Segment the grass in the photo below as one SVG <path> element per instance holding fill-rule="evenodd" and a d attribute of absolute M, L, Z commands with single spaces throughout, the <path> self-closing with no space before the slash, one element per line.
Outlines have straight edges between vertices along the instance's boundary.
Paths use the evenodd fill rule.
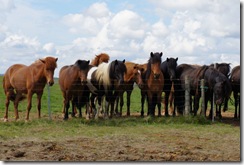
<path fill-rule="evenodd" d="M 24 121 L 26 105 L 26 100 L 20 103 L 19 107 L 20 115 L 20 121 L 14 122 L 13 104 L 11 102 L 9 114 L 10 122 L 6 123 L 1 122 L 0 139 L 5 140 L 11 138 L 26 138 L 53 139 L 57 139 L 72 136 L 86 135 L 87 136 L 104 136 L 110 134 L 133 134 L 139 136 L 142 134 L 154 131 L 158 132 L 166 130 L 184 131 L 197 129 L 206 133 L 213 129 L 214 132 L 227 132 L 231 134 L 238 134 L 238 128 L 224 125 L 217 121 L 213 124 L 211 121 L 200 116 L 195 117 L 191 116 L 175 117 L 154 117 L 156 118 L 146 117 L 143 118 L 139 117 L 141 107 L 140 102 L 140 90 L 137 88 L 133 91 L 131 99 L 131 114 L 136 114 L 137 116 L 117 118 L 106 120 L 101 119 L 97 120 L 90 120 L 88 121 L 84 118 L 71 118 L 67 121 L 63 121 L 61 112 L 63 99 L 57 80 L 56 80 L 55 84 L 50 88 L 52 120 L 49 120 L 48 114 L 47 97 L 47 88 L 45 88 L 42 100 L 42 112 L 41 110 L 42 118 L 37 120 L 36 99 L 35 95 L 33 99 L 33 105 L 30 114 L 30 122 L 26 123 Z M 5 106 L 4 105 L 5 96 L 2 88 L 0 88 L 0 113 L 1 119 L 4 115 Z M 229 103 L 229 111 L 233 111 L 235 107 Z M 126 113 L 126 97 L 123 113 L 124 116 Z M 2 77 L 0 77 L 0 81 L 2 82 Z M 83 117 L 84 115 L 84 108 L 83 110 Z"/>

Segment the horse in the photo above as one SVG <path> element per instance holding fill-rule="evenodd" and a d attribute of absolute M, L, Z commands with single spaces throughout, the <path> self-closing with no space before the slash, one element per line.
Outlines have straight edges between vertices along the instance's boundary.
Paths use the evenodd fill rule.
<path fill-rule="evenodd" d="M 84 91 L 87 81 L 87 74 L 89 69 L 89 65 L 90 61 L 81 60 L 77 60 L 74 65 L 64 66 L 61 69 L 59 73 L 59 82 L 60 88 L 62 92 L 63 98 L 63 104 L 64 120 L 68 120 L 68 110 L 70 106 L 70 102 L 72 99 L 72 115 L 74 118 L 75 114 L 74 109 L 75 105 L 78 106 L 79 112 L 79 117 L 82 117 L 81 108 L 81 103 L 79 103 L 79 101 L 85 104 L 86 104 L 86 108 L 88 111 L 89 107 L 89 97 L 85 97 L 86 100 L 82 101 L 81 100 L 77 100 L 78 98 L 85 94 L 85 89 Z M 85 118 L 89 119 L 89 115 Z"/>
<path fill-rule="evenodd" d="M 231 85 L 229 79 L 222 73 L 216 69 L 211 67 L 207 67 L 204 74 L 204 80 L 206 88 L 207 86 L 207 91 L 205 95 L 205 116 L 206 114 L 207 106 L 207 102 L 210 101 L 211 101 L 211 109 L 209 117 L 211 117 L 213 112 L 213 100 L 213 96 L 215 101 L 214 104 L 216 104 L 216 108 L 224 102 L 225 98 L 229 98 L 231 93 Z M 220 118 L 222 117 L 221 114 L 221 110 L 219 110 L 219 114 L 215 114 Z"/>
<path fill-rule="evenodd" d="M 215 66 L 217 70 L 222 73 L 229 79 L 230 73 L 230 68 L 231 70 L 230 63 L 214 63 L 216 64 L 211 64 L 210 67 L 214 68 Z M 224 112 L 228 110 L 228 102 L 229 98 L 225 98 L 224 102 L 224 106 L 223 110 Z M 221 106 L 220 104 L 218 108 L 217 107 L 215 107 L 221 111 Z M 216 114 L 219 114 L 220 112 L 219 113 L 216 109 Z"/>
<path fill-rule="evenodd" d="M 194 96 L 194 110 L 192 110 L 192 106 L 190 106 L 190 111 L 194 113 L 195 117 L 196 116 L 199 106 L 200 93 L 200 89 L 199 85 L 200 85 L 199 81 L 202 79 L 203 79 L 205 68 L 208 67 L 204 65 L 204 66 L 185 64 L 180 64 L 180 65 L 176 67 L 176 79 L 174 83 L 174 92 L 175 96 L 174 103 L 174 109 L 173 113 L 175 116 L 175 111 L 177 107 L 179 113 L 182 114 L 183 114 L 184 109 L 184 105 L 185 101 L 184 102 L 185 92 L 185 81 L 186 77 L 188 78 L 190 87 L 190 91 L 189 91 L 192 96 Z M 192 100 L 190 96 L 190 101 L 191 102 L 192 102 L 191 99 Z"/>
<path fill-rule="evenodd" d="M 109 63 L 103 63 L 96 67 L 91 68 L 88 73 L 88 81 L 87 85 L 89 89 L 92 94 L 90 100 L 91 98 L 91 104 L 92 108 L 95 112 L 95 118 L 98 118 L 99 113 L 96 108 L 94 102 L 95 97 L 97 97 L 98 102 L 99 106 L 98 110 L 100 111 L 102 98 L 105 94 L 106 105 L 105 103 L 105 112 L 103 116 L 104 118 L 108 118 L 109 104 L 111 107 L 110 115 L 111 119 L 113 117 L 114 109 L 114 102 L 118 95 L 118 91 L 115 89 L 117 89 L 123 84 L 124 80 L 124 75 L 126 72 L 125 60 L 121 61 L 117 60 L 115 60 Z"/>
<path fill-rule="evenodd" d="M 15 64 L 9 67 L 5 73 L 3 79 L 3 84 L 4 92 L 6 96 L 4 121 L 8 121 L 8 111 L 10 100 L 14 102 L 15 120 L 19 119 L 18 109 L 18 105 L 21 100 L 25 99 L 25 93 L 27 96 L 27 108 L 25 121 L 29 121 L 29 113 L 31 109 L 32 103 L 32 98 L 33 94 L 37 94 L 37 100 L 38 118 L 42 117 L 41 116 L 41 99 L 43 94 L 43 90 L 46 84 L 51 87 L 54 83 L 54 71 L 57 66 L 56 62 L 57 62 L 58 58 L 51 57 L 47 57 L 43 59 L 40 59 L 28 66 L 21 64 Z"/>
<path fill-rule="evenodd" d="M 109 55 L 105 53 L 101 53 L 101 54 L 95 56 L 95 58 L 91 61 L 90 65 L 94 66 L 98 66 L 99 64 L 104 63 L 102 62 L 108 63 L 110 59 L 110 56 Z"/>
<path fill-rule="evenodd" d="M 141 89 L 141 117 L 145 116 L 144 115 L 144 104 L 147 97 L 147 91 L 146 78 L 147 66 L 148 64 L 146 63 L 144 64 L 139 64 L 138 67 L 141 73 L 142 80 L 144 85 L 143 86 Z"/>
<path fill-rule="evenodd" d="M 235 111 L 234 118 L 238 118 L 236 117 L 240 118 L 240 65 L 236 66 L 232 69 L 230 80 L 232 87 L 233 94 L 235 101 Z M 239 110 L 238 116 L 237 113 L 237 107 Z M 238 107 L 239 104 L 239 109 Z"/>
<path fill-rule="evenodd" d="M 172 85 L 173 85 L 173 81 L 174 81 L 176 77 L 175 73 L 177 65 L 178 58 L 174 59 L 175 58 L 168 58 L 163 62 L 161 63 L 160 68 L 163 74 L 164 78 L 164 86 L 163 91 L 165 94 L 164 104 L 165 106 L 165 116 L 169 116 L 168 109 L 168 105 L 169 97 Z"/>
<path fill-rule="evenodd" d="M 123 95 L 125 91 L 127 94 L 127 116 L 130 116 L 130 100 L 131 94 L 133 90 L 134 86 L 134 83 L 136 83 L 140 89 L 143 88 L 143 83 L 140 70 L 139 69 L 138 64 L 131 62 L 125 62 L 126 69 L 127 71 L 124 75 L 124 82 L 121 86 L 119 90 L 119 97 L 117 97 L 116 102 L 116 104 L 115 113 L 119 115 L 120 116 L 122 116 L 122 110 L 124 103 Z M 120 112 L 118 112 L 118 107 L 119 101 L 120 99 Z"/>
<path fill-rule="evenodd" d="M 83 90 L 84 95 L 80 95 L 79 97 L 73 97 L 73 100 L 75 104 L 75 107 L 74 108 L 72 106 L 72 109 L 74 109 L 74 110 L 74 114 L 77 114 L 76 107 L 81 111 L 81 107 L 84 105 L 83 101 L 85 101 L 88 97 L 89 99 L 90 94 L 89 89 L 86 85 L 84 90 L 84 92 Z M 95 55 L 95 57 L 90 63 L 90 70 L 92 67 L 96 67 L 102 63 L 108 63 L 109 59 L 110 61 L 110 57 L 109 55 L 105 53 L 102 53 L 98 55 Z"/>
<path fill-rule="evenodd" d="M 148 107 L 148 111 L 150 116 L 155 116 L 155 110 L 156 104 L 158 107 L 158 116 L 161 116 L 161 101 L 162 93 L 164 85 L 164 76 L 160 69 L 161 61 L 162 61 L 161 58 L 163 54 L 162 52 L 160 53 L 156 52 L 156 53 L 151 52 L 150 55 L 150 57 L 147 65 L 146 78 L 147 91 Z"/>

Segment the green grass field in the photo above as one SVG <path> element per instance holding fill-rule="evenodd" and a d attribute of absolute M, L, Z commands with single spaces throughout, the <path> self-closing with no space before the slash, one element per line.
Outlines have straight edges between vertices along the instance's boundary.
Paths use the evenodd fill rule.
<path fill-rule="evenodd" d="M 27 124 L 25 121 L 26 105 L 26 99 L 19 104 L 20 119 L 16 122 L 14 120 L 13 103 L 10 104 L 9 117 L 9 122 L 3 122 L 5 106 L 5 97 L 2 86 L 0 89 L 0 123 L 1 127 L 0 132 L 0 143 L 4 146 L 0 151 L 6 154 L 0 154 L 0 160 L 11 160 L 15 161 L 26 160 L 56 160 L 56 156 L 50 152 L 49 157 L 45 158 L 39 157 L 38 153 L 42 152 L 44 146 L 51 142 L 60 147 L 60 152 L 56 152 L 59 156 L 65 153 L 67 157 L 62 157 L 62 160 L 116 160 L 128 160 L 129 158 L 125 158 L 120 155 L 123 151 L 116 152 L 115 149 L 126 148 L 129 144 L 135 149 L 126 151 L 133 157 L 132 160 L 167 160 L 169 155 L 171 155 L 169 158 L 176 161 L 193 160 L 215 160 L 219 161 L 223 160 L 240 161 L 240 127 L 232 123 L 237 121 L 232 120 L 229 122 L 216 121 L 213 123 L 209 120 L 201 116 L 155 117 L 156 118 L 146 117 L 142 118 L 139 116 L 141 107 L 140 102 L 140 90 L 137 88 L 133 91 L 131 99 L 131 117 L 125 117 L 126 111 L 126 99 L 123 111 L 123 117 L 110 119 L 106 120 L 102 119 L 96 120 L 86 120 L 84 116 L 84 107 L 83 110 L 83 118 L 71 118 L 67 121 L 63 121 L 62 110 L 62 95 L 57 80 L 50 89 L 51 101 L 51 120 L 49 119 L 47 102 L 47 88 L 45 88 L 42 100 L 41 120 L 37 118 L 36 101 L 36 96 L 33 97 L 33 105 L 30 114 L 30 120 Z M 104 149 L 103 151 L 111 154 L 115 154 L 115 157 L 102 157 L 95 159 L 90 158 L 90 156 L 80 159 L 76 156 L 71 157 L 71 151 L 81 154 L 88 151 L 80 151 L 80 146 L 86 146 L 89 144 L 81 144 L 80 139 L 88 139 L 97 145 L 97 149 L 89 150 L 92 154 L 99 155 L 100 150 L 99 147 Z M 198 148 L 206 148 L 205 157 L 202 152 L 195 151 L 194 157 L 190 156 L 186 159 L 185 152 L 186 146 L 193 146 L 193 149 L 198 150 Z M 17 148 L 22 148 L 26 154 L 20 158 L 12 156 Z M 165 159 L 158 157 L 161 153 L 159 147 L 163 145 L 168 150 Z M 109 141 L 116 146 L 112 148 L 105 148 L 100 144 L 102 140 Z M 224 152 L 229 146 L 228 142 L 232 143 L 232 152 Z M 234 107 L 230 103 L 228 112 L 233 113 Z M 146 156 L 149 153 L 158 153 L 157 156 Z M 150 152 L 143 147 L 148 144 Z M 71 147 L 74 144 L 68 142 L 70 141 L 80 145 Z M 184 147 L 181 150 L 177 149 L 178 146 Z M 216 150 L 223 154 L 215 154 Z M 179 157 L 171 157 L 178 153 Z M 184 145 L 181 138 L 184 138 Z M 213 144 L 217 149 L 212 148 Z M 30 141 L 32 145 L 27 145 Z M 13 151 L 8 151 L 11 147 Z M 0 81 L 2 84 L 2 76 Z M 213 150 L 213 153 L 209 152 Z M 120 148 L 117 147 L 119 144 Z"/>

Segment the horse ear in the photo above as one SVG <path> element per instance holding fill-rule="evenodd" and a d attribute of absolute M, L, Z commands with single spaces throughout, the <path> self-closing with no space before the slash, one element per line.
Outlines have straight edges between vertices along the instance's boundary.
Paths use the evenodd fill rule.
<path fill-rule="evenodd" d="M 41 59 L 39 59 L 41 62 L 45 64 L 45 60 Z"/>
<path fill-rule="evenodd" d="M 167 63 L 169 60 L 169 58 L 167 58 Z"/>
<path fill-rule="evenodd" d="M 90 60 L 88 60 L 87 63 L 88 65 L 90 62 Z"/>
<path fill-rule="evenodd" d="M 162 51 L 160 54 L 160 57 L 162 57 L 163 53 Z"/>
<path fill-rule="evenodd" d="M 125 59 L 124 58 L 123 63 L 125 63 Z"/>
<path fill-rule="evenodd" d="M 58 58 L 56 58 L 55 60 L 57 63 L 58 59 Z"/>
<path fill-rule="evenodd" d="M 150 55 L 152 58 L 154 56 L 153 52 L 151 52 Z"/>
<path fill-rule="evenodd" d="M 178 57 L 177 56 L 176 61 L 178 61 Z"/>
<path fill-rule="evenodd" d="M 118 63 L 117 58 L 115 61 L 115 65 L 119 64 Z"/>

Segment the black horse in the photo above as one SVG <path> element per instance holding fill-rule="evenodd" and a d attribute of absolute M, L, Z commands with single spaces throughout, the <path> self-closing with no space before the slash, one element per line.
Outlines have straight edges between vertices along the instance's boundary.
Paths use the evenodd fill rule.
<path fill-rule="evenodd" d="M 171 90 L 172 84 L 173 86 L 173 81 L 175 80 L 176 76 L 175 72 L 176 70 L 178 58 L 174 59 L 175 58 L 168 58 L 163 62 L 161 63 L 160 67 L 162 74 L 163 72 L 164 78 L 164 86 L 163 91 L 165 94 L 164 98 L 165 110 L 165 116 L 169 116 L 168 111 L 168 107 L 169 97 Z"/>
<path fill-rule="evenodd" d="M 235 67 L 234 67 L 231 73 L 230 82 L 231 80 L 232 89 L 235 101 L 235 111 L 234 118 L 238 118 L 236 117 L 240 118 L 240 65 L 239 65 Z M 238 108 L 239 112 L 237 116 L 237 108 Z M 239 109 L 238 106 L 238 104 L 239 105 Z"/>
<path fill-rule="evenodd" d="M 222 73 L 229 79 L 230 75 L 230 69 L 231 71 L 230 63 L 214 63 L 216 64 L 212 64 L 209 66 L 214 68 L 215 66 L 217 70 Z M 226 97 L 224 101 L 224 106 L 223 110 L 224 112 L 228 110 L 228 102 L 229 98 Z M 221 111 L 221 105 L 223 104 L 219 105 L 219 107 L 216 107 L 216 114 L 222 113 L 218 111 Z"/>
<path fill-rule="evenodd" d="M 215 105 L 216 103 L 216 108 L 224 102 L 225 98 L 229 98 L 231 93 L 231 85 L 229 79 L 222 73 L 216 69 L 211 67 L 208 67 L 205 72 L 204 76 L 205 86 L 207 87 L 207 91 L 205 95 L 205 112 L 206 114 L 207 106 L 207 102 L 210 101 L 211 101 L 211 108 L 210 115 L 208 116 L 212 116 L 213 106 L 213 97 L 214 95 Z M 219 114 L 215 114 L 220 118 L 222 117 L 221 114 L 221 110 L 217 110 L 219 111 Z"/>

